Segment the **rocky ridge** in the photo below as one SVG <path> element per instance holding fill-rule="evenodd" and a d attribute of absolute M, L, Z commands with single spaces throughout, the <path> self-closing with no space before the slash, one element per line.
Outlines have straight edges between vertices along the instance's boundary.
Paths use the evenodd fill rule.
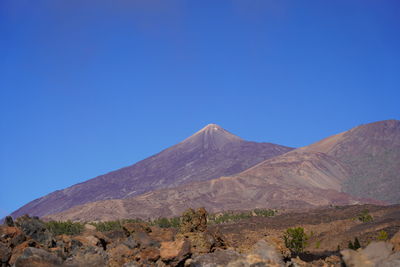
<path fill-rule="evenodd" d="M 127 222 L 119 229 L 99 232 L 94 225 L 86 224 L 83 231 L 79 234 L 69 235 L 64 234 L 56 235 L 47 229 L 45 223 L 38 219 L 27 216 L 20 217 L 15 222 L 10 218 L 6 219 L 6 224 L 0 227 L 0 258 L 2 266 L 30 267 L 59 266 L 126 266 L 217 266 L 370 266 L 398 266 L 400 258 L 400 211 L 399 206 L 380 207 L 376 206 L 354 206 L 350 207 L 334 207 L 300 213 L 288 213 L 268 218 L 256 217 L 222 225 L 207 225 L 207 211 L 202 208 L 197 210 L 189 209 L 181 217 L 180 228 L 159 228 L 143 222 Z M 309 238 L 304 253 L 295 253 L 283 244 L 282 236 L 284 229 L 296 226 L 303 226 Z M 339 249 L 355 236 L 359 237 L 362 248 L 357 250 Z M 372 221 L 365 222 L 352 219 L 367 208 L 370 212 Z M 377 232 L 386 231 L 388 241 L 375 242 Z M 332 235 L 341 239 L 331 239 Z"/>

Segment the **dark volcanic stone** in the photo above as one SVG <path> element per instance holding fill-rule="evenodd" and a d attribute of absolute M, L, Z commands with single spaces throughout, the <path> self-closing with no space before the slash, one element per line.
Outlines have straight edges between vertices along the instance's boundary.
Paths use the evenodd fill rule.
<path fill-rule="evenodd" d="M 53 254 L 50 253 L 42 249 L 30 247 L 29 247 L 24 250 L 24 251 L 22 255 L 17 259 L 15 263 L 15 267 L 49 267 L 60 266 L 62 263 L 62 259 Z"/>
<path fill-rule="evenodd" d="M 53 236 L 50 232 L 46 227 L 44 223 L 37 218 L 33 217 L 32 218 L 26 215 L 25 216 L 19 217 L 16 221 L 17 226 L 24 232 L 24 234 L 30 237 L 36 241 L 48 247 L 51 247 L 55 245 L 55 242 Z"/>
<path fill-rule="evenodd" d="M 11 216 L 6 216 L 4 223 L 5 225 L 10 227 L 14 226 L 14 222 Z"/>

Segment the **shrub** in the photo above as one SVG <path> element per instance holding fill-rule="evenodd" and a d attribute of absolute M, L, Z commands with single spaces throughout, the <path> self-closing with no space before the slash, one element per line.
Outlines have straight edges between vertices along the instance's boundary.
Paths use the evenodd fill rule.
<path fill-rule="evenodd" d="M 366 209 L 364 210 L 359 214 L 357 218 L 358 218 L 359 221 L 364 222 L 364 223 L 373 221 L 373 217 L 370 215 L 368 210 Z"/>
<path fill-rule="evenodd" d="M 161 218 L 155 219 L 149 222 L 151 226 L 157 226 L 163 228 L 178 228 L 180 224 L 180 217 L 167 218 L 163 217 Z"/>
<path fill-rule="evenodd" d="M 59 221 L 50 221 L 45 223 L 48 230 L 55 235 L 63 235 L 61 234 L 70 235 L 76 235 L 81 233 L 84 228 L 84 226 L 82 223 L 76 222 L 67 221 L 63 222 Z"/>
<path fill-rule="evenodd" d="M 361 246 L 357 237 L 354 239 L 354 243 L 353 243 L 350 241 L 349 240 L 348 247 L 349 249 L 356 250 L 360 248 L 361 248 Z"/>
<path fill-rule="evenodd" d="M 262 209 L 255 209 L 254 212 L 257 216 L 267 217 L 271 217 L 275 215 L 276 211 L 271 209 L 266 209 L 268 210 Z"/>
<path fill-rule="evenodd" d="M 388 235 L 386 231 L 382 230 L 380 231 L 379 231 L 377 236 L 377 240 L 381 241 L 385 241 L 388 240 Z"/>
<path fill-rule="evenodd" d="M 293 252 L 297 254 L 302 253 L 307 243 L 308 238 L 304 231 L 305 230 L 301 227 L 296 227 L 298 228 L 288 228 L 284 234 L 283 238 L 285 243 L 285 246 Z"/>
<path fill-rule="evenodd" d="M 95 226 L 97 231 L 104 232 L 105 232 L 113 230 L 117 230 L 122 229 L 122 224 L 124 223 L 118 220 L 116 221 L 111 221 L 99 222 L 95 222 L 89 223 L 94 226 Z"/>
<path fill-rule="evenodd" d="M 164 218 L 159 218 L 154 220 L 149 223 L 152 225 L 157 226 L 163 228 L 178 228 L 180 224 L 180 218 L 178 217 L 168 218 L 162 217 Z"/>

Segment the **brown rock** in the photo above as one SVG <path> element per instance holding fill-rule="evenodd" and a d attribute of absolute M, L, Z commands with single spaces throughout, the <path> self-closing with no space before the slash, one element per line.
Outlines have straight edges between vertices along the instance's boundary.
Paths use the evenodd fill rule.
<path fill-rule="evenodd" d="M 35 241 L 30 239 L 30 240 L 25 241 L 18 245 L 12 250 L 12 254 L 10 260 L 9 259 L 9 264 L 12 265 L 16 262 L 17 258 L 21 256 L 26 248 L 32 247 L 39 248 L 40 248 L 40 245 L 36 242 Z"/>
<path fill-rule="evenodd" d="M 74 256 L 69 258 L 64 262 L 64 266 L 69 267 L 101 267 L 106 266 L 107 260 L 107 256 L 104 251 L 100 250 L 91 250 L 87 251 L 83 250 L 79 250 Z"/>
<path fill-rule="evenodd" d="M 134 233 L 140 233 L 144 232 L 145 233 L 149 233 L 152 231 L 150 226 L 144 223 L 127 223 L 123 225 L 123 229 L 127 237 Z"/>
<path fill-rule="evenodd" d="M 113 230 L 105 232 L 104 233 L 104 234 L 107 238 L 115 241 L 116 240 L 121 240 L 125 238 L 126 237 L 125 232 L 121 229 L 116 229 L 118 230 Z"/>
<path fill-rule="evenodd" d="M 348 249 L 344 250 L 340 252 L 343 257 L 343 260 L 346 266 L 357 267 L 364 267 L 387 266 L 399 266 L 400 262 L 400 252 L 392 252 L 393 246 L 390 242 L 381 242 L 374 242 L 370 243 L 367 247 L 363 249 L 359 249 L 356 251 Z"/>
<path fill-rule="evenodd" d="M 87 232 L 82 235 L 78 236 L 75 236 L 73 239 L 82 243 L 84 247 L 85 246 L 91 246 L 100 247 L 104 249 L 105 250 L 108 243 L 108 239 L 102 233 L 98 232 Z"/>
<path fill-rule="evenodd" d="M 151 227 L 152 231 L 149 234 L 150 237 L 159 242 L 173 241 L 175 237 L 176 231 L 175 229 L 169 228 Z"/>
<path fill-rule="evenodd" d="M 49 267 L 60 266 L 62 263 L 62 259 L 59 257 L 48 252 L 43 249 L 37 248 L 29 247 L 24 250 L 23 254 L 19 257 L 18 258 L 15 263 L 15 267 Z"/>
<path fill-rule="evenodd" d="M 140 253 L 140 260 L 143 262 L 156 262 L 160 257 L 160 251 L 158 248 L 152 247 L 151 247 L 143 249 Z"/>
<path fill-rule="evenodd" d="M 26 240 L 26 236 L 25 235 L 20 229 L 16 227 L 0 226 L 0 242 L 7 243 L 9 244 L 11 248 L 12 248 L 20 244 Z"/>
<path fill-rule="evenodd" d="M 213 252 L 217 248 L 225 249 L 226 247 L 223 235 L 217 231 L 208 230 L 204 232 L 191 232 L 177 235 L 177 238 L 186 238 L 190 241 L 191 245 L 191 252 L 195 254 L 202 253 L 206 253 Z"/>
<path fill-rule="evenodd" d="M 219 250 L 212 253 L 210 253 L 199 255 L 193 258 L 189 266 L 227 266 L 230 262 L 234 262 L 240 260 L 238 259 L 243 259 L 243 256 L 237 252 L 233 250 L 229 249 L 225 250 Z M 187 262 L 186 260 L 185 264 L 185 266 Z"/>
<path fill-rule="evenodd" d="M 400 231 L 399 231 L 391 238 L 390 242 L 392 243 L 394 251 L 400 251 Z"/>
<path fill-rule="evenodd" d="M 5 244 L 0 242 L 0 263 L 6 265 L 8 262 L 11 256 L 11 251 L 10 247 L 9 247 Z"/>
<path fill-rule="evenodd" d="M 97 230 L 95 226 L 91 224 L 85 224 L 84 226 L 84 230 L 87 231 L 88 231 L 92 232 Z"/>
<path fill-rule="evenodd" d="M 133 250 L 128 248 L 126 245 L 122 244 L 118 244 L 117 246 L 112 248 L 107 251 L 108 253 L 109 259 L 109 263 L 108 263 L 110 267 L 115 267 L 124 265 L 124 264 L 132 261 L 135 259 L 135 255 L 137 252 L 137 250 Z"/>
<path fill-rule="evenodd" d="M 191 254 L 190 246 L 190 242 L 186 239 L 179 239 L 179 240 L 168 242 L 163 242 L 161 243 L 160 254 L 162 261 L 172 266 L 176 266 L 179 264 L 183 263 Z"/>
<path fill-rule="evenodd" d="M 142 249 L 150 247 L 160 247 L 160 243 L 154 239 L 150 237 L 147 233 L 143 232 L 139 232 L 137 233 L 133 233 L 130 237 L 133 239 L 131 240 L 135 242 L 140 249 Z M 129 238 L 128 239 L 129 241 Z"/>
<path fill-rule="evenodd" d="M 180 231 L 181 233 L 196 232 L 204 232 L 207 228 L 207 213 L 205 209 L 200 207 L 197 211 L 197 212 L 190 208 L 184 212 L 181 217 Z"/>

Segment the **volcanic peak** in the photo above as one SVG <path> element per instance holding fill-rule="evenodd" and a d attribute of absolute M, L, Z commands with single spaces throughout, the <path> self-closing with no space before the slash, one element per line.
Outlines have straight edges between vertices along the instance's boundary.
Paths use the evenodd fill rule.
<path fill-rule="evenodd" d="M 204 149 L 208 149 L 219 150 L 227 144 L 230 143 L 238 143 L 244 141 L 241 138 L 229 132 L 216 124 L 209 124 L 202 129 L 183 141 L 181 144 L 189 144 L 196 147 L 200 146 Z"/>

